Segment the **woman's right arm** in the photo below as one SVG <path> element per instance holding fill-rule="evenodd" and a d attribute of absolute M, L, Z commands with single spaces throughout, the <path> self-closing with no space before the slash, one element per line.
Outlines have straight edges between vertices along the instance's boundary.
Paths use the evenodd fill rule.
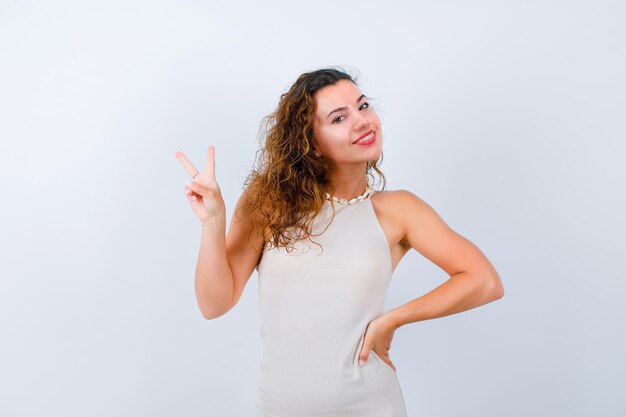
<path fill-rule="evenodd" d="M 259 260 L 265 240 L 260 232 L 250 226 L 250 217 L 245 200 L 246 189 L 242 194 L 236 206 L 227 237 L 225 232 L 226 216 L 225 204 L 215 177 L 215 147 L 210 145 L 204 172 L 198 171 L 182 152 L 178 151 L 174 154 L 195 182 L 186 182 L 186 193 L 192 209 L 201 222 L 201 241 L 195 275 L 195 290 L 198 305 L 205 319 L 213 319 L 226 313 L 238 302 L 244 288 Z"/>
<path fill-rule="evenodd" d="M 203 315 L 207 320 L 220 317 L 234 307 L 238 302 L 259 260 L 265 239 L 260 232 L 250 226 L 250 216 L 245 203 L 245 191 L 239 199 L 233 215 L 227 237 L 225 233 L 225 219 L 222 215 L 201 223 L 201 241 L 195 276 L 195 288 L 198 305 Z"/>

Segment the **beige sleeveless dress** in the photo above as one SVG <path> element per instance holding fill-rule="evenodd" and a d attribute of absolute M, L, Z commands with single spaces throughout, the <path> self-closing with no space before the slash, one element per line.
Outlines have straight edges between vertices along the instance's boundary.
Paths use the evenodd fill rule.
<path fill-rule="evenodd" d="M 294 251 L 288 253 L 284 248 L 270 248 L 268 243 L 258 267 L 260 330 L 263 345 L 260 378 L 258 386 L 257 417 L 407 417 L 404 399 L 395 371 L 372 351 L 362 368 L 357 361 L 368 322 L 383 314 L 383 308 L 392 273 L 392 261 L 387 241 L 369 197 L 352 205 L 342 205 L 328 201 L 314 222 L 313 233 L 320 233 L 329 225 L 322 235 L 311 238 L 324 249 L 307 240 L 297 242 Z M 335 217 L 330 223 L 334 205 Z"/>

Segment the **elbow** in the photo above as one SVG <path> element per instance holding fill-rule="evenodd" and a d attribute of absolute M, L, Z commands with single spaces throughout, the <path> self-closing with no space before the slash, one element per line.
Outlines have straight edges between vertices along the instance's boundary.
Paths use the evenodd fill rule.
<path fill-rule="evenodd" d="M 212 320 L 220 317 L 224 315 L 227 311 L 211 311 L 201 310 L 202 315 L 204 319 L 208 320 Z"/>
<path fill-rule="evenodd" d="M 204 307 L 206 308 L 200 308 L 201 313 L 204 319 L 208 320 L 212 320 L 220 317 L 226 314 L 231 308 L 231 306 L 223 308 L 210 308 Z"/>
<path fill-rule="evenodd" d="M 504 288 L 500 279 L 497 275 L 492 279 L 491 279 L 487 285 L 487 290 L 488 296 L 491 301 L 494 301 L 503 297 L 504 295 Z"/>
<path fill-rule="evenodd" d="M 209 320 L 215 319 L 220 317 L 224 315 L 234 307 L 235 303 L 233 302 L 231 297 L 226 298 L 226 297 L 216 300 L 207 300 L 197 295 L 196 302 L 197 300 L 197 305 L 204 319 Z"/>
<path fill-rule="evenodd" d="M 502 286 L 500 286 L 496 289 L 492 290 L 492 297 L 494 301 L 503 297 L 504 295 L 504 290 Z"/>
<path fill-rule="evenodd" d="M 212 320 L 217 318 L 221 316 L 221 314 L 216 314 L 212 312 L 208 312 L 204 311 L 201 310 L 202 315 L 205 320 Z"/>

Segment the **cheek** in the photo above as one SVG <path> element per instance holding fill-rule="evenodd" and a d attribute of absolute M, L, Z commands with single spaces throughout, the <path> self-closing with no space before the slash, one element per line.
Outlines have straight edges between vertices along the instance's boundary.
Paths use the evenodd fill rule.
<path fill-rule="evenodd" d="M 321 129 L 317 138 L 319 145 L 327 149 L 336 147 L 340 143 L 342 142 L 342 134 L 336 129 Z"/>
<path fill-rule="evenodd" d="M 318 146 L 323 147 L 325 146 L 326 141 L 326 137 L 327 135 L 324 129 L 318 127 L 316 128 L 315 128 L 313 133 L 314 135 L 314 141 Z"/>

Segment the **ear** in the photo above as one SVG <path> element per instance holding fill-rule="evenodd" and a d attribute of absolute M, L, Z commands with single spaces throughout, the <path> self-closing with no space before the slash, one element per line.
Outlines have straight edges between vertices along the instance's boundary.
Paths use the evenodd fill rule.
<path fill-rule="evenodd" d="M 312 150 L 313 154 L 317 157 L 321 156 L 321 152 L 319 148 L 315 139 L 313 139 Z"/>

